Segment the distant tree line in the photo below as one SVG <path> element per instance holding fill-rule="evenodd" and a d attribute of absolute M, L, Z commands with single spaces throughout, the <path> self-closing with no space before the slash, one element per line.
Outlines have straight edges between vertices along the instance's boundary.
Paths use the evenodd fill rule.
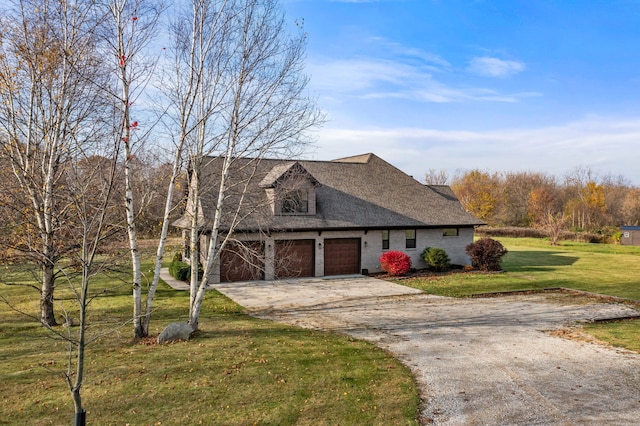
<path fill-rule="evenodd" d="M 489 172 L 476 169 L 460 173 L 450 178 L 444 171 L 430 170 L 424 175 L 427 184 L 449 184 L 465 209 L 493 227 L 518 227 L 539 229 L 552 238 L 563 232 L 592 233 L 614 237 L 621 225 L 640 225 L 640 188 L 634 186 L 622 176 L 599 176 L 589 168 L 577 168 L 562 178 L 539 172 Z"/>

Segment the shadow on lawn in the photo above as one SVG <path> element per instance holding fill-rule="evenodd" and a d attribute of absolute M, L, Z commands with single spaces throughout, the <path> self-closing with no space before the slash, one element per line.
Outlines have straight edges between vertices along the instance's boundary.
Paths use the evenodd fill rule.
<path fill-rule="evenodd" d="M 569 256 L 562 252 L 540 251 L 510 251 L 505 257 L 503 261 L 503 266 L 506 271 L 511 272 L 522 272 L 553 269 L 554 267 L 569 266 L 573 265 L 580 258 L 573 256 Z"/>

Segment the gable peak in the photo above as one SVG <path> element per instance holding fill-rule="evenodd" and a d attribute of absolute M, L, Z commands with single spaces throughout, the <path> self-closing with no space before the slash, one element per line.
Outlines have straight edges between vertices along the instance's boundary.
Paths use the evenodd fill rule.
<path fill-rule="evenodd" d="M 320 184 L 315 177 L 308 172 L 298 161 L 290 161 L 275 166 L 271 169 L 260 183 L 260 187 L 267 188 L 274 188 L 280 183 L 290 178 L 294 177 L 298 178 L 301 177 L 306 179 L 314 186 L 320 186 Z"/>

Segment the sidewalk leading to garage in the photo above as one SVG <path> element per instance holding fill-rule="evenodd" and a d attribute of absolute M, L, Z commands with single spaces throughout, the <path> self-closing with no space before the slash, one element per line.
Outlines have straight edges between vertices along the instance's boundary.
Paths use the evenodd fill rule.
<path fill-rule="evenodd" d="M 160 278 L 168 284 L 171 288 L 178 290 L 189 290 L 190 288 L 188 283 L 183 281 L 178 280 L 172 277 L 169 272 L 167 268 L 162 268 L 160 272 Z"/>

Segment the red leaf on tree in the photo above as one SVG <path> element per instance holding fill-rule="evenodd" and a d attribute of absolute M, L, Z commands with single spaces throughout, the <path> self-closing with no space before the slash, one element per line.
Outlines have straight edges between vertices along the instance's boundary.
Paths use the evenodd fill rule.
<path fill-rule="evenodd" d="M 137 16 L 133 16 L 132 19 L 132 21 L 137 21 L 138 17 L 137 19 Z"/>

